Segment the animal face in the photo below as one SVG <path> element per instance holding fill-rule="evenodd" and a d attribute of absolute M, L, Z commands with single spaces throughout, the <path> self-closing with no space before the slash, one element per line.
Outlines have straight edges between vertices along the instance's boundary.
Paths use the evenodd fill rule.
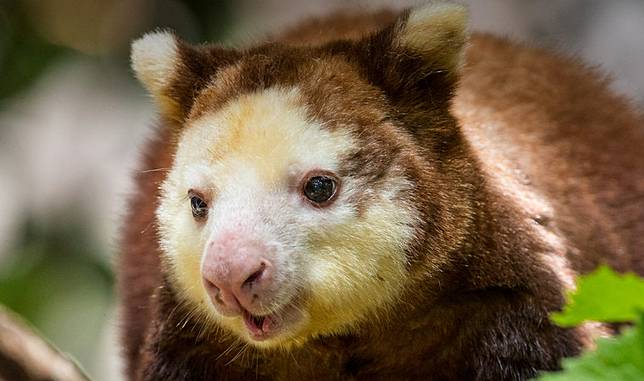
<path fill-rule="evenodd" d="M 422 114 L 439 129 L 450 121 L 446 109 L 449 99 L 441 94 L 451 91 L 464 38 L 464 9 L 451 5 L 432 5 L 407 14 L 386 29 L 360 41 L 343 41 L 321 47 L 262 46 L 242 53 L 215 47 L 193 48 L 165 32 L 148 35 L 133 45 L 133 63 L 136 73 L 155 98 L 164 116 L 178 126 L 174 163 L 163 185 L 157 216 L 166 266 L 178 295 L 197 312 L 206 326 L 222 327 L 259 348 L 300 344 L 313 337 L 349 331 L 361 322 L 387 312 L 409 285 L 415 259 L 428 234 L 427 211 L 435 210 L 434 219 L 446 218 L 424 192 L 441 183 L 439 170 L 422 155 L 417 132 L 410 125 L 428 87 L 442 85 L 436 91 L 437 109 Z M 437 267 L 444 258 L 438 252 L 431 261 Z M 426 178 L 433 178 L 435 185 L 427 184 Z"/>

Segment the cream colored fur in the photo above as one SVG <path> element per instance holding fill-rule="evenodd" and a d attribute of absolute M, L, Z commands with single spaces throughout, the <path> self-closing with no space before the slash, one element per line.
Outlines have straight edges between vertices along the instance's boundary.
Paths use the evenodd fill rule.
<path fill-rule="evenodd" d="M 301 197 L 298 183 L 307 172 L 317 169 L 337 172 L 341 157 L 352 149 L 356 143 L 347 132 L 326 130 L 319 122 L 309 118 L 297 89 L 273 88 L 234 99 L 218 111 L 188 122 L 180 141 L 174 165 L 162 188 L 163 193 L 158 213 L 163 249 L 183 298 L 193 305 L 201 316 L 224 327 L 251 342 L 241 318 L 226 318 L 218 314 L 212 306 L 201 283 L 200 269 L 202 254 L 207 243 L 230 226 L 277 248 L 278 275 L 286 286 L 277 297 L 275 309 L 286 303 L 297 303 L 303 317 L 285 332 L 274 339 L 253 344 L 265 347 L 300 343 L 313 336 L 347 330 L 369 312 L 374 312 L 398 296 L 404 280 L 405 248 L 412 236 L 413 213 L 393 200 L 398 191 L 410 186 L 403 178 L 392 178 L 386 193 L 374 195 L 366 210 L 360 215 L 348 201 L 356 192 L 363 192 L 352 178 L 343 178 L 338 199 L 328 208 L 314 208 Z M 210 199 L 210 217 L 204 225 L 192 218 L 187 195 L 189 189 L 199 190 Z"/>

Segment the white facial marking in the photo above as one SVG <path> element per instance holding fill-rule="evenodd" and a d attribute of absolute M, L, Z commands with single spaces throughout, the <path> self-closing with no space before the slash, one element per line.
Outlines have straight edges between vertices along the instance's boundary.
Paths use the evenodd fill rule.
<path fill-rule="evenodd" d="M 398 296 L 405 278 L 405 248 L 413 234 L 413 213 L 393 200 L 398 192 L 412 186 L 402 178 L 392 179 L 383 194 L 373 194 L 365 211 L 360 216 L 349 200 L 364 191 L 355 179 L 344 177 L 340 193 L 329 207 L 315 208 L 302 197 L 300 183 L 307 173 L 316 169 L 337 173 L 342 158 L 358 144 L 346 129 L 329 130 L 308 116 L 298 89 L 273 88 L 240 96 L 216 111 L 189 122 L 179 142 L 174 165 L 162 187 L 162 198 L 158 210 L 162 247 L 171 266 L 182 297 L 198 306 L 206 316 L 257 346 L 288 345 L 303 341 L 312 336 L 345 330 L 369 312 L 373 312 Z M 217 313 L 201 283 L 201 264 L 205 246 L 229 233 L 245 239 L 257 240 L 272 248 L 270 260 L 275 266 L 274 281 L 280 285 L 272 295 L 269 308 L 278 309 L 295 305 L 300 316 L 273 339 L 253 343 L 240 317 L 223 317 Z M 210 195 L 208 221 L 200 225 L 192 217 L 185 193 L 191 188 Z"/>

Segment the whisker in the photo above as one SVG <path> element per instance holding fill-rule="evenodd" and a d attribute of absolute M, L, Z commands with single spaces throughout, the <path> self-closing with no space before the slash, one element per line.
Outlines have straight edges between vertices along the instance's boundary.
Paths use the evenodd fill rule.
<path fill-rule="evenodd" d="M 216 361 L 220 359 L 224 356 L 231 352 L 239 343 L 239 342 L 235 340 L 235 341 L 232 342 L 230 346 L 216 357 Z"/>
<path fill-rule="evenodd" d="M 155 169 L 152 169 L 142 170 L 138 172 L 144 174 L 146 173 L 159 172 L 163 172 L 171 170 L 171 168 L 153 168 Z"/>
<path fill-rule="evenodd" d="M 240 351 L 229 361 L 225 364 L 227 366 L 231 364 L 237 360 L 240 356 L 243 353 L 247 350 L 248 346 L 248 344 L 244 343 Z"/>

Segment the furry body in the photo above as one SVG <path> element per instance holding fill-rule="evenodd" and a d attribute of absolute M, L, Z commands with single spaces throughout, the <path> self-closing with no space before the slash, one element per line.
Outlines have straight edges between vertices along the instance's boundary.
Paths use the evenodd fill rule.
<path fill-rule="evenodd" d="M 364 70 L 359 78 L 346 68 L 370 64 L 360 56 L 378 48 L 395 30 L 386 33 L 362 50 L 331 42 L 343 37 L 356 41 L 396 19 L 387 12 L 362 17 L 345 16 L 314 21 L 277 39 L 300 50 L 293 52 L 281 45 L 260 46 L 245 53 L 259 57 L 239 69 L 225 71 L 239 59 L 233 52 L 216 56 L 220 86 L 200 93 L 198 102 L 182 78 L 169 85 L 172 90 L 156 96 L 165 115 L 156 135 L 147 146 L 125 227 L 120 268 L 120 290 L 123 303 L 123 338 L 129 380 L 354 379 L 525 379 L 544 369 L 557 369 L 561 357 L 577 354 L 606 329 L 590 324 L 574 329 L 560 329 L 549 322 L 548 313 L 561 307 L 565 291 L 573 286 L 575 274 L 587 272 L 603 261 L 620 270 L 644 271 L 641 249 L 644 244 L 644 131 L 642 119 L 626 101 L 609 92 L 605 77 L 571 60 L 488 36 L 475 35 L 471 38 L 455 95 L 452 74 L 425 77 L 400 89 L 400 72 L 420 70 L 415 62 L 397 61 L 398 70 L 386 71 L 387 62 Z M 366 312 L 328 334 L 315 334 L 301 343 L 266 349 L 249 345 L 227 329 L 204 323 L 191 304 L 203 303 L 200 294 L 186 296 L 185 280 L 181 284 L 162 249 L 155 215 L 165 196 L 158 189 L 168 182 L 166 169 L 175 167 L 175 157 L 183 122 L 227 108 L 225 101 L 260 103 L 264 89 L 296 86 L 310 111 L 326 124 L 351 120 L 359 149 L 344 158 L 338 173 L 355 177 L 359 189 L 371 189 L 374 195 L 395 183 L 403 189 L 391 199 L 415 212 L 412 234 L 413 240 L 403 234 L 405 266 L 385 277 L 388 286 L 395 284 L 397 271 L 404 271 L 395 294 L 372 312 Z M 379 199 L 361 193 L 350 202 L 359 216 Z M 249 123 L 259 106 L 239 113 Z M 431 89 L 430 96 L 416 97 L 420 87 Z M 196 73 L 198 64 L 185 61 L 184 66 Z M 329 320 L 342 319 L 342 314 L 329 311 Z M 406 219 L 392 210 L 386 218 Z M 377 90 L 358 81 L 365 76 Z M 191 279 L 188 269 L 179 279 Z M 375 231 L 372 225 L 364 225 L 367 233 Z M 385 298 L 374 291 L 372 300 Z M 230 147 L 244 147 L 243 139 Z"/>

